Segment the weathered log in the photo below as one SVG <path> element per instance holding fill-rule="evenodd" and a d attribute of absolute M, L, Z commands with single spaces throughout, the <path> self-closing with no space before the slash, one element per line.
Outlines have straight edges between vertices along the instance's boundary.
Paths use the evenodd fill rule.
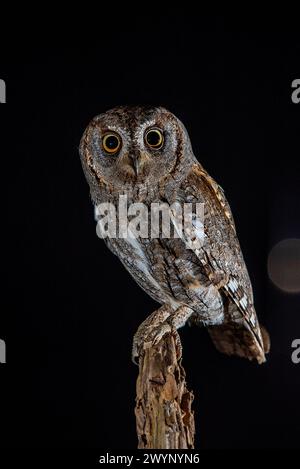
<path fill-rule="evenodd" d="M 138 448 L 149 449 L 194 449 L 194 415 L 191 407 L 194 397 L 192 392 L 187 389 L 184 370 L 172 334 L 166 334 L 157 345 L 146 348 L 141 355 L 139 361 L 139 375 L 137 381 L 137 391 L 135 412 L 138 441 Z"/>

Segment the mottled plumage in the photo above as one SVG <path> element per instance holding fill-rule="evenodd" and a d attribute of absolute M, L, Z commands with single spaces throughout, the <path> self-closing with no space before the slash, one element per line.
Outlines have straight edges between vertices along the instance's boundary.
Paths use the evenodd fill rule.
<path fill-rule="evenodd" d="M 146 342 L 159 340 L 165 332 L 181 327 L 187 320 L 207 326 L 217 348 L 224 353 L 237 355 L 263 362 L 269 347 L 267 332 L 261 332 L 254 307 L 252 287 L 239 244 L 231 211 L 222 189 L 208 174 L 194 156 L 186 129 L 174 115 L 162 108 L 120 107 L 95 117 L 86 129 L 81 141 L 80 152 L 83 167 L 94 203 L 111 202 L 117 206 L 120 195 L 127 194 L 128 202 L 141 202 L 149 206 L 153 202 L 171 204 L 175 203 L 204 203 L 204 244 L 194 249 L 188 248 L 190 242 L 200 236 L 196 219 L 191 230 L 179 239 L 160 237 L 156 239 L 136 237 L 104 239 L 108 246 L 118 257 L 139 285 L 162 306 L 141 325 L 134 339 L 133 355 L 137 357 L 139 348 Z M 152 148 L 147 141 L 149 129 L 154 130 L 153 141 L 158 137 L 155 132 L 164 137 Z M 111 153 L 112 149 L 106 146 L 106 135 L 115 135 L 116 139 L 107 142 L 118 151 Z"/>

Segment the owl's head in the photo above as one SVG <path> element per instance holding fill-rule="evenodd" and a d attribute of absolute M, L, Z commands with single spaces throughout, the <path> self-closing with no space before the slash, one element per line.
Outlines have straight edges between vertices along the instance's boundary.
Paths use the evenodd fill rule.
<path fill-rule="evenodd" d="M 154 108 L 138 107 L 118 107 L 97 116 L 90 122 L 82 138 L 80 146 L 80 152 L 83 168 L 91 190 L 92 196 L 97 193 L 97 188 L 105 186 L 117 191 L 129 190 L 140 185 L 158 185 L 164 178 L 173 177 L 177 180 L 179 176 L 190 164 L 194 158 L 192 152 L 189 138 L 184 126 L 173 114 L 161 107 Z"/>

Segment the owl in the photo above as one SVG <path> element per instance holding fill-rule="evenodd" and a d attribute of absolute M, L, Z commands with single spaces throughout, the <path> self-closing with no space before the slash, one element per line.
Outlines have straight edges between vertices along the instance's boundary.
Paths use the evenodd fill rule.
<path fill-rule="evenodd" d="M 164 236 L 161 231 L 155 237 L 113 236 L 104 238 L 105 243 L 118 258 L 140 287 L 160 305 L 139 327 L 134 337 L 132 355 L 135 362 L 145 346 L 157 343 L 167 333 L 172 333 L 178 338 L 177 330 L 187 322 L 205 326 L 218 350 L 229 355 L 235 355 L 262 363 L 269 348 L 269 338 L 267 332 L 259 325 L 254 305 L 252 286 L 240 247 L 232 214 L 223 190 L 195 157 L 187 131 L 179 119 L 162 107 L 124 107 L 112 109 L 95 117 L 86 128 L 80 143 L 80 155 L 83 169 L 94 205 L 109 203 L 117 208 L 121 196 L 126 196 L 127 205 L 138 203 L 149 208 L 149 214 L 153 205 L 161 203 L 170 207 L 174 204 L 202 204 L 203 208 L 201 239 L 196 248 L 191 247 L 200 236 L 199 221 L 194 216 L 189 230 L 181 236 Z M 174 230 L 176 222 L 173 218 Z"/>

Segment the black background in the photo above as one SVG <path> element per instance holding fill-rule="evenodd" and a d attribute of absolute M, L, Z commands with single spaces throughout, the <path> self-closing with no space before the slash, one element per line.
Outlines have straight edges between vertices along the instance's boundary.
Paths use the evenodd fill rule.
<path fill-rule="evenodd" d="M 112 29 L 99 28 L 91 41 L 83 33 L 81 42 L 48 46 L 36 41 L 26 44 L 21 36 L 15 43 L 8 36 L 1 52 L 0 77 L 7 83 L 7 105 L 0 105 L 1 133 L 3 251 L 2 255 L 3 289 L 0 323 L 0 336 L 7 344 L 7 365 L 0 365 L 2 444 L 7 447 L 136 448 L 134 409 L 136 369 L 130 358 L 132 336 L 140 323 L 157 305 L 140 289 L 96 235 L 92 206 L 78 156 L 78 145 L 84 129 L 93 116 L 119 104 L 160 104 L 172 110 L 187 126 L 198 160 L 224 188 L 233 211 L 241 244 L 253 283 L 258 314 L 271 333 L 272 350 L 267 363 L 261 366 L 239 359 L 222 356 L 214 348 L 205 330 L 185 327 L 181 332 L 188 383 L 195 393 L 196 448 L 299 448 L 300 418 L 300 366 L 291 362 L 291 342 L 300 336 L 300 295 L 288 295 L 276 289 L 268 279 L 266 264 L 269 251 L 281 239 L 299 236 L 299 129 L 300 106 L 291 102 L 291 82 L 300 76 L 300 34 L 273 24 L 247 25 L 240 21 L 240 26 L 219 16 L 203 17 L 180 10 L 159 16 L 154 12 L 132 18 L 130 23 L 114 25 Z"/>

